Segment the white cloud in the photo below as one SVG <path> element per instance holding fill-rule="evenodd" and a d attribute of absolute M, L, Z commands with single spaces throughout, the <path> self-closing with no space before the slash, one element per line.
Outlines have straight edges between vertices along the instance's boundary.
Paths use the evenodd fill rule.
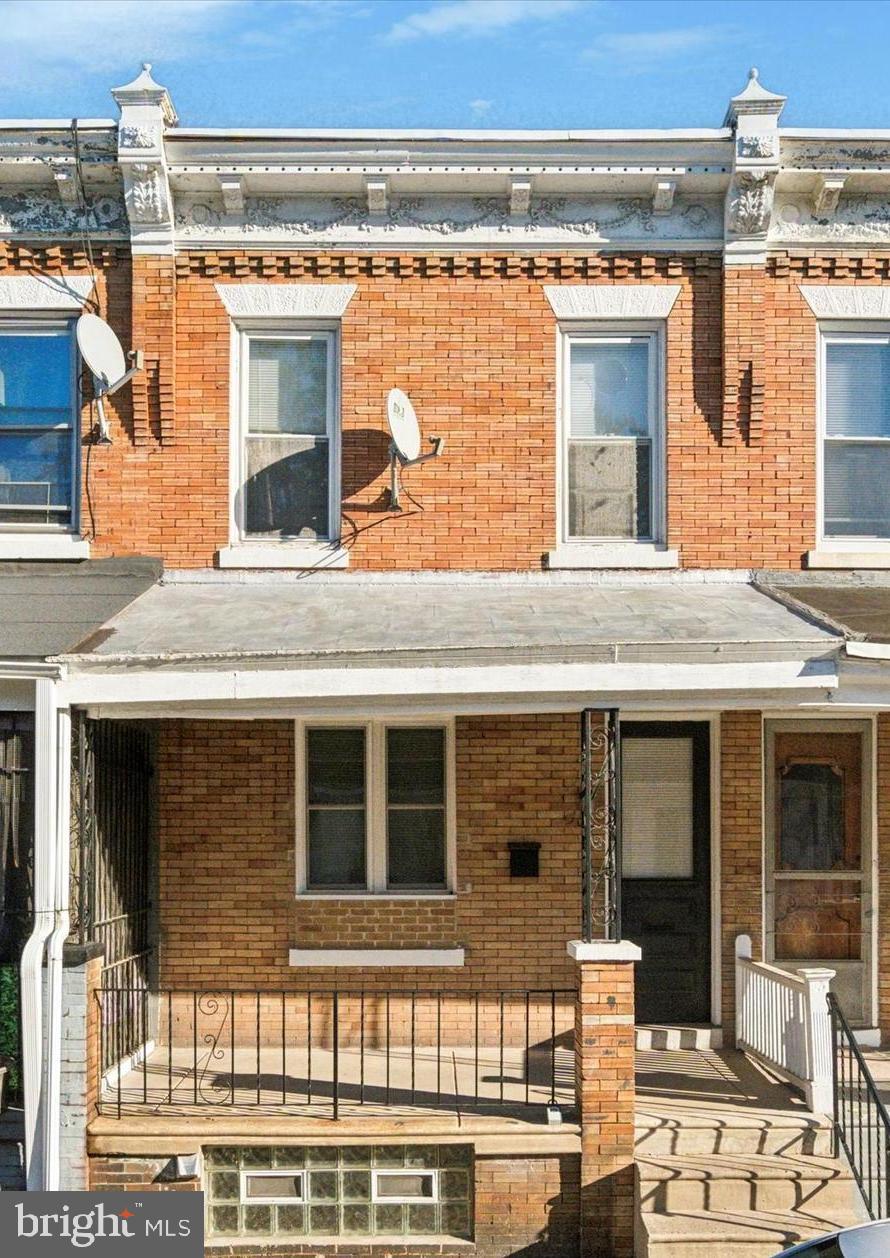
<path fill-rule="evenodd" d="M 632 69 L 648 69 L 660 60 L 674 58 L 705 48 L 723 40 L 729 31 L 725 26 L 700 26 L 669 29 L 658 31 L 645 31 L 602 34 L 584 54 L 588 59 L 609 61 L 615 68 Z"/>
<path fill-rule="evenodd" d="M 479 98 L 469 102 L 469 106 L 474 115 L 481 117 L 488 113 L 492 106 L 493 101 Z"/>
<path fill-rule="evenodd" d="M 419 38 L 458 35 L 486 35 L 526 21 L 545 21 L 554 19 L 578 7 L 581 0 L 448 0 L 424 10 L 410 14 L 393 25 L 386 37 L 392 41 L 405 41 Z"/>

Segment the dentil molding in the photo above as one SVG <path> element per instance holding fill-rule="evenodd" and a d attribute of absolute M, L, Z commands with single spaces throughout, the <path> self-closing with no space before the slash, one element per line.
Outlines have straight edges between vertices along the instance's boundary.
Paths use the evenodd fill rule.
<path fill-rule="evenodd" d="M 230 316 L 234 318 L 266 317 L 271 318 L 293 318 L 298 317 L 341 318 L 356 290 L 356 284 L 293 284 L 277 283 L 273 284 L 216 284 L 216 290 Z"/>
<path fill-rule="evenodd" d="M 544 293 L 556 317 L 561 320 L 597 318 L 604 319 L 664 319 L 669 315 L 680 292 L 680 285 L 544 285 Z"/>
<path fill-rule="evenodd" d="M 890 318 L 890 286 L 799 285 L 799 290 L 816 318 L 883 319 Z"/>
<path fill-rule="evenodd" d="M 80 311 L 93 290 L 94 284 L 92 277 L 79 275 L 29 275 L 25 276 L 0 276 L 0 309 L 5 311 L 16 310 Z"/>

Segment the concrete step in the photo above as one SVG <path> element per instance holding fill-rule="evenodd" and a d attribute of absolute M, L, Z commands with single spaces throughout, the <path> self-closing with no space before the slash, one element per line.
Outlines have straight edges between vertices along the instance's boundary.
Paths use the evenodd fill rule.
<path fill-rule="evenodd" d="M 830 1157 L 832 1152 L 832 1134 L 830 1120 L 807 1113 L 770 1112 L 759 1109 L 747 1111 L 742 1105 L 736 1110 L 727 1109 L 713 1113 L 685 1111 L 669 1114 L 662 1106 L 648 1111 L 641 1100 L 636 1115 L 636 1157 L 653 1158 L 665 1156 L 764 1155 L 768 1156 L 785 1154 Z"/>
<path fill-rule="evenodd" d="M 642 1213 L 699 1214 L 706 1212 L 768 1213 L 800 1210 L 826 1217 L 849 1212 L 857 1191 L 851 1172 L 841 1161 L 830 1158 L 747 1155 L 704 1157 L 666 1155 L 656 1158 L 638 1158 L 638 1207 Z"/>
<path fill-rule="evenodd" d="M 723 1032 L 721 1026 L 693 1024 L 659 1025 L 655 1024 L 640 1024 L 635 1027 L 635 1046 L 638 1051 L 661 1051 L 708 1050 L 721 1048 L 723 1043 Z"/>
<path fill-rule="evenodd" d="M 635 1258 L 773 1258 L 791 1245 L 819 1237 L 860 1221 L 852 1212 L 826 1215 L 802 1209 L 798 1211 L 751 1213 L 747 1211 L 733 1212 L 711 1211 L 706 1216 L 680 1213 L 663 1215 L 655 1213 L 638 1216 L 635 1234 Z"/>
<path fill-rule="evenodd" d="M 25 1186 L 24 1161 L 24 1152 L 22 1143 L 14 1140 L 0 1140 L 0 1190 L 23 1190 Z"/>

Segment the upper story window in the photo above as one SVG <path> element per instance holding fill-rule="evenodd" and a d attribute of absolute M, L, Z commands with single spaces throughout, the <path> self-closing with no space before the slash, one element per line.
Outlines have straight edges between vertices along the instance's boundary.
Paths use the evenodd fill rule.
<path fill-rule="evenodd" d="M 603 333 L 572 333 L 565 336 L 561 497 L 563 541 L 570 542 L 651 542 L 660 540 L 662 504 L 662 455 L 659 393 L 660 339 L 655 331 L 630 334 Z"/>
<path fill-rule="evenodd" d="M 890 383 L 890 332 L 824 332 L 822 336 L 822 535 L 831 540 L 890 540 Z"/>
<path fill-rule="evenodd" d="M 450 887 L 449 861 L 452 827 L 449 820 L 450 729 L 444 725 L 406 726 L 374 722 L 357 725 L 299 727 L 298 732 L 298 823 L 301 870 L 299 889 L 314 892 L 445 893 Z"/>
<path fill-rule="evenodd" d="M 74 336 L 68 323 L 0 322 L 0 529 L 27 532 L 73 530 L 77 524 L 76 500 L 78 446 Z"/>
<path fill-rule="evenodd" d="M 297 333 L 254 331 L 241 333 L 241 393 L 240 474 L 235 506 L 239 536 L 248 541 L 304 540 L 309 542 L 334 540 L 339 535 L 339 441 L 337 407 L 337 336 L 333 331 L 316 330 Z"/>

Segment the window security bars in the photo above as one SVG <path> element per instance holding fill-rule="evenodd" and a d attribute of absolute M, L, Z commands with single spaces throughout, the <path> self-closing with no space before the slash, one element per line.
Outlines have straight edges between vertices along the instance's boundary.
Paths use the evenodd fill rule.
<path fill-rule="evenodd" d="M 833 1055 L 834 1129 L 835 1155 L 842 1148 L 849 1162 L 871 1219 L 885 1218 L 890 1210 L 888 1195 L 888 1173 L 890 1169 L 890 1114 L 882 1101 L 865 1059 L 834 994 L 829 992 L 828 1001 L 832 1025 Z"/>
<path fill-rule="evenodd" d="M 581 749 L 582 771 L 581 799 L 582 811 L 582 938 L 586 943 L 598 939 L 621 940 L 621 759 L 619 714 L 617 709 L 602 711 L 585 709 L 581 719 Z"/>
<path fill-rule="evenodd" d="M 253 1113 L 260 1109 L 336 1119 L 361 1107 L 527 1112 L 555 1105 L 568 1110 L 574 1103 L 574 989 L 409 991 L 320 989 L 307 992 L 240 990 L 176 990 L 108 986 L 96 995 L 101 1007 L 101 1059 L 105 1076 L 100 1111 L 118 1116 L 151 1108 L 226 1107 Z"/>

